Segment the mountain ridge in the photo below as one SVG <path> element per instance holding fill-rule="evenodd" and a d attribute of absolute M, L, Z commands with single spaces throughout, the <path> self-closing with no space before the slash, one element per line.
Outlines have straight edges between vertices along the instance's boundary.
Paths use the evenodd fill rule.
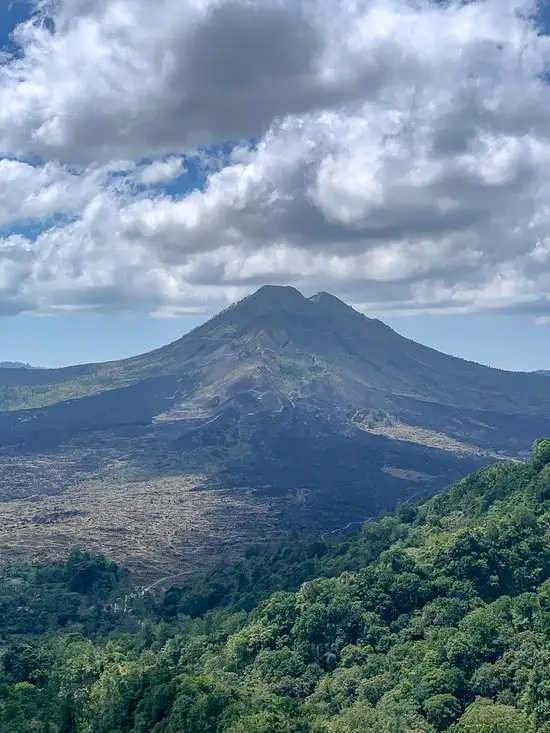
<path fill-rule="evenodd" d="M 276 329 L 282 340 L 281 327 L 296 330 L 296 321 L 300 318 L 314 330 L 326 323 L 330 326 L 324 335 L 327 340 L 342 338 L 340 329 L 349 336 L 343 348 L 354 349 L 353 339 L 364 339 L 370 347 L 396 349 L 409 360 L 409 366 L 428 368 L 422 379 L 436 384 L 439 371 L 452 367 L 455 377 L 467 380 L 484 378 L 490 384 L 491 379 L 498 378 L 507 382 L 507 388 L 531 393 L 530 410 L 545 414 L 550 408 L 550 385 L 532 382 L 539 374 L 509 372 L 448 355 L 403 337 L 381 321 L 363 315 L 334 296 L 321 292 L 308 299 L 293 287 L 268 285 L 227 308 L 172 343 L 149 352 L 117 361 L 87 364 L 21 373 L 0 374 L 0 388 L 19 387 L 65 383 L 85 378 L 89 385 L 74 385 L 74 389 L 62 391 L 59 401 L 67 399 L 66 394 L 73 398 L 135 383 L 141 379 L 186 371 L 180 362 L 196 357 L 199 350 L 206 351 L 208 342 L 218 341 L 218 346 L 234 342 L 236 338 L 256 323 L 256 332 L 243 335 L 247 339 L 268 341 L 273 334 L 265 331 Z M 407 385 L 406 379 L 396 388 L 395 365 L 373 363 L 367 386 L 377 390 L 396 392 L 405 396 L 425 400 L 442 401 L 446 404 L 464 404 L 465 394 L 455 389 L 454 401 L 441 390 L 428 389 L 426 385 Z M 313 345 L 318 353 L 326 350 L 320 338 L 316 342 L 302 333 L 298 337 L 307 354 Z M 471 405 L 483 409 L 491 409 L 484 394 L 478 394 Z M 51 399 L 36 399 L 31 406 L 40 407 L 56 402 L 55 389 Z M 19 409 L 25 406 L 15 400 L 9 405 L 5 396 L 0 408 Z M 389 366 L 394 372 L 388 380 L 381 379 L 380 371 L 383 366 Z M 354 356 L 362 357 L 368 365 L 369 355 L 362 349 L 360 354 L 338 354 L 338 358 Z M 288 344 L 279 342 L 275 342 L 264 346 L 283 350 Z M 261 320 L 264 325 L 264 333 L 259 333 L 257 327 Z M 499 394 L 499 409 L 505 395 Z M 516 411 L 513 404 L 508 404 L 509 411 Z M 198 343 L 198 339 L 206 339 L 206 343 Z M 286 314 L 291 316 L 290 320 L 282 318 Z"/>
<path fill-rule="evenodd" d="M 0 369 L 33 369 L 34 367 L 27 363 L 22 362 L 6 361 L 0 361 Z"/>

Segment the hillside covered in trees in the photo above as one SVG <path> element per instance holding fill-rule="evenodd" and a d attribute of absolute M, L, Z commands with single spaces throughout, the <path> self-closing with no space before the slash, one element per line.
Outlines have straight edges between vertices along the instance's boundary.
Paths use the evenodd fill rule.
<path fill-rule="evenodd" d="M 0 580 L 1 653 L 0 733 L 289 733 L 550 733 L 550 439 L 537 442 L 529 463 L 500 463 L 473 474 L 420 505 L 403 504 L 395 513 L 365 526 L 362 532 L 338 543 L 291 540 L 286 546 L 269 550 L 251 549 L 241 563 L 220 567 L 185 587 L 154 596 L 132 588 L 129 576 L 108 560 L 75 552 L 66 562 L 47 566 L 33 564 L 5 565 Z"/>

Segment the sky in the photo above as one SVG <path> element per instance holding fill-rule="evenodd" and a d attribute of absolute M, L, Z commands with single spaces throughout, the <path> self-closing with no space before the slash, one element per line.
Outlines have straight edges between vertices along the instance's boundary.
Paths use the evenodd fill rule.
<path fill-rule="evenodd" d="M 266 283 L 294 285 L 308 296 L 322 289 L 333 293 L 368 315 L 382 319 L 404 335 L 449 353 L 502 368 L 528 370 L 550 366 L 550 4 L 515 0 L 349 0 L 34 0 L 0 1 L 0 358 L 48 366 L 113 359 L 149 350 L 175 339 L 214 313 Z"/>

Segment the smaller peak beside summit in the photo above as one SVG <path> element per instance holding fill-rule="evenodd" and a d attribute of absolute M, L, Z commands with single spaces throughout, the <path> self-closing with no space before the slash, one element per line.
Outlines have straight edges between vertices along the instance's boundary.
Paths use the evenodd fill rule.
<path fill-rule="evenodd" d="M 368 321 L 374 321 L 377 319 L 372 319 L 366 316 L 365 315 L 334 295 L 325 291 L 320 291 L 309 299 L 310 301 L 322 306 L 326 309 L 336 313 L 340 313 L 348 315 L 352 314 Z"/>
<path fill-rule="evenodd" d="M 320 291 L 314 295 L 309 298 L 309 300 L 315 303 L 322 304 L 328 306 L 339 307 L 343 307 L 347 309 L 353 309 L 343 301 L 338 298 L 330 293 L 324 291 Z"/>

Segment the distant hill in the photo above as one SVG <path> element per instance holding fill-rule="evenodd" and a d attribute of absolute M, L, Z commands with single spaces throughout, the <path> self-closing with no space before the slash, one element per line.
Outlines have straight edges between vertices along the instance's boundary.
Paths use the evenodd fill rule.
<path fill-rule="evenodd" d="M 30 496 L 45 496 L 38 509 L 28 503 L 5 505 L 2 518 L 7 543 L 32 543 L 56 550 L 62 536 L 68 544 L 88 537 L 147 569 L 149 563 L 137 555 L 153 552 L 170 566 L 170 558 L 190 555 L 194 564 L 255 538 L 265 539 L 291 527 L 329 531 L 380 513 L 401 500 L 435 491 L 473 469 L 499 457 L 522 458 L 539 435 L 550 434 L 550 381 L 541 375 L 506 372 L 452 357 L 404 338 L 379 320 L 368 318 L 326 292 L 307 298 L 292 287 L 265 286 L 173 343 L 152 352 L 121 361 L 54 369 L 5 369 L 0 372 L 0 497 L 15 500 Z M 130 533 L 147 532 L 138 552 Z M 50 506 L 49 494 L 61 495 Z M 122 529 L 133 527 L 126 540 Z M 20 526 L 28 512 L 28 525 Z"/>
<path fill-rule="evenodd" d="M 29 369 L 34 368 L 30 365 L 25 363 L 20 362 L 0 361 L 0 369 Z"/>
<path fill-rule="evenodd" d="M 545 376 L 550 376 L 550 370 L 538 370 L 534 373 L 537 374 Z"/>

